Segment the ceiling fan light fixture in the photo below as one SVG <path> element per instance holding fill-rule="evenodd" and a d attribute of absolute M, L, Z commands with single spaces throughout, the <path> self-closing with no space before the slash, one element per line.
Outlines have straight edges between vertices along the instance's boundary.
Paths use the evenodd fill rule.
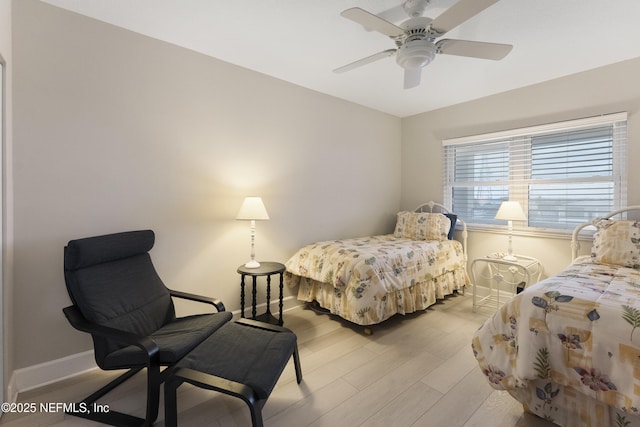
<path fill-rule="evenodd" d="M 417 40 L 408 41 L 400 47 L 398 49 L 396 56 L 396 61 L 402 68 L 407 69 L 421 68 L 429 64 L 434 59 L 437 52 L 437 48 L 431 41 L 423 39 L 419 39 Z"/>

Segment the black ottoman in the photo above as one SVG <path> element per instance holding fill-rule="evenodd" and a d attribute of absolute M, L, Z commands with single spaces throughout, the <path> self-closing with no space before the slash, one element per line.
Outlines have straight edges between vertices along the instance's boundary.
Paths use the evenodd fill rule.
<path fill-rule="evenodd" d="M 165 382 L 165 426 L 170 427 L 177 426 L 177 388 L 184 382 L 237 397 L 246 402 L 249 407 L 254 427 L 261 427 L 263 423 L 261 411 L 291 356 L 293 355 L 297 381 L 301 383 L 302 377 L 298 352 L 296 335 L 287 328 L 248 319 L 241 319 L 235 322 L 227 322 L 186 356 L 177 364 Z"/>

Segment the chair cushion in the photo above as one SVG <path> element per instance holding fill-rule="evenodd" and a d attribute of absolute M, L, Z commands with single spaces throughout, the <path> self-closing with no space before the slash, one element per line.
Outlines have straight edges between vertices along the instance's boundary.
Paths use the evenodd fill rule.
<path fill-rule="evenodd" d="M 296 346 L 296 335 L 291 332 L 275 332 L 252 327 L 233 322 L 229 322 L 219 329 L 182 360 L 176 366 L 192 369 L 243 384 L 252 388 L 260 399 L 267 399 L 285 367 Z"/>
<path fill-rule="evenodd" d="M 174 364 L 195 348 L 199 344 L 218 329 L 231 320 L 233 314 L 229 312 L 221 312 L 217 313 L 205 314 L 183 317 L 179 318 L 157 330 L 151 337 L 159 347 L 159 358 L 162 365 Z M 106 356 L 103 363 L 105 369 L 114 369 L 136 365 L 144 365 L 147 359 L 145 354 L 136 346 L 128 346 L 112 352 Z"/>
<path fill-rule="evenodd" d="M 102 325 L 144 336 L 148 336 L 175 319 L 175 312 L 170 293 L 156 272 L 148 252 L 153 246 L 155 238 L 152 230 L 141 230 L 80 239 L 70 241 L 65 249 L 65 280 L 70 297 L 87 320 Z M 126 347 L 126 344 L 94 335 L 94 340 L 97 362 L 101 366 L 106 355 L 120 348 Z"/>
<path fill-rule="evenodd" d="M 93 265 L 130 257 L 136 255 L 146 253 L 154 246 L 155 236 L 153 230 L 140 230 L 79 239 L 73 240 L 69 242 L 65 251 L 64 268 L 67 270 L 74 270 Z"/>
<path fill-rule="evenodd" d="M 141 336 L 148 336 L 175 319 L 175 312 L 169 291 L 164 285 L 154 269 L 149 254 L 140 255 L 83 268 L 67 274 L 67 284 L 83 316 L 91 322 L 134 333 Z M 97 337 L 94 337 L 97 359 L 119 348 L 125 347 L 125 344 Z"/>

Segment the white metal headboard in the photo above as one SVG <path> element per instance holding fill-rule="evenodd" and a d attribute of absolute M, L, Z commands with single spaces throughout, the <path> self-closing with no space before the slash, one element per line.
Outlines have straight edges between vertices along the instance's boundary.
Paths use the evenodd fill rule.
<path fill-rule="evenodd" d="M 633 205 L 610 212 L 589 222 L 584 223 L 579 225 L 575 228 L 573 232 L 571 241 L 572 255 L 572 260 L 576 259 L 580 248 L 580 244 L 578 239 L 580 231 L 581 231 L 586 227 L 593 225 L 595 220 L 602 219 L 609 219 L 615 216 L 631 211 L 636 210 L 640 211 L 640 205 Z"/>
<path fill-rule="evenodd" d="M 442 204 L 433 201 L 429 201 L 420 205 L 414 209 L 414 212 L 425 212 L 425 209 L 428 208 L 429 212 L 433 212 L 434 207 L 437 207 L 440 212 L 447 213 L 456 214 L 449 209 L 449 208 Z M 462 226 L 462 234 L 461 232 L 462 239 L 463 249 L 465 264 L 466 266 L 467 258 L 467 241 L 468 235 L 467 228 L 466 224 L 464 220 L 458 216 L 457 220 Z"/>

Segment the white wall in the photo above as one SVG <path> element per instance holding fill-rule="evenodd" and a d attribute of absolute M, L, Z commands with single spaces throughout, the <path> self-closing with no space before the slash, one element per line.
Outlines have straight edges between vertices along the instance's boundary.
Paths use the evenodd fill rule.
<path fill-rule="evenodd" d="M 317 240 L 391 231 L 400 202 L 400 167 L 401 119 L 367 109 L 32 0 L 14 1 L 14 72 L 15 289 L 13 325 L 19 325 L 13 341 L 14 369 L 33 365 L 93 348 L 88 337 L 71 329 L 60 310 L 69 303 L 62 274 L 62 249 L 69 239 L 133 229 L 153 228 L 158 236 L 151 256 L 168 287 L 220 297 L 231 311 L 239 308 L 239 278 L 235 269 L 249 258 L 249 224 L 233 220 L 245 195 L 262 196 L 272 220 L 257 223 L 257 259 L 285 262 L 299 246 Z"/>
<path fill-rule="evenodd" d="M 640 171 L 635 165 L 640 158 L 640 88 L 637 77 L 640 73 L 640 58 L 516 90 L 403 119 L 402 126 L 403 137 L 402 160 L 402 207 L 407 208 L 426 198 L 442 198 L 443 169 L 442 156 L 442 139 L 453 138 L 623 111 L 628 111 L 628 150 L 629 182 L 628 205 L 640 204 L 640 189 L 636 184 L 640 179 Z M 513 240 L 514 252 L 530 255 L 541 259 L 547 274 L 555 273 L 569 264 L 571 257 L 569 238 L 560 239 L 527 237 L 515 235 Z M 507 236 L 503 234 L 471 232 L 469 238 L 469 259 L 507 248 Z M 591 245 L 586 243 L 581 246 L 587 250 Z"/>

